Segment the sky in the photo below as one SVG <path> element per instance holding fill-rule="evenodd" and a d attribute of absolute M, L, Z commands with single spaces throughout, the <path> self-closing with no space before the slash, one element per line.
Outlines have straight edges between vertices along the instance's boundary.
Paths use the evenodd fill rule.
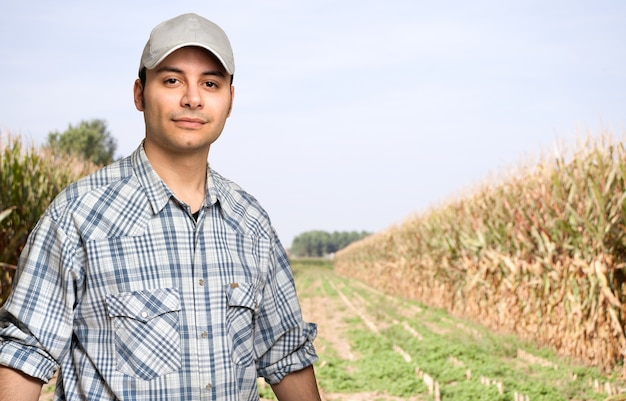
<path fill-rule="evenodd" d="M 429 209 L 503 171 L 554 147 L 557 142 L 573 147 L 581 136 L 608 133 L 621 138 L 626 120 L 626 2 L 601 0 L 503 0 L 445 1 L 396 0 L 206 1 L 110 1 L 29 0 L 5 2 L 0 13 L 0 132 L 20 135 L 40 145 L 51 131 L 62 131 L 85 120 L 103 119 L 118 144 L 118 157 L 131 155 L 144 137 L 143 115 L 135 109 L 131 94 L 141 53 L 152 28 L 163 20 L 191 11 L 218 23 L 228 34 L 235 54 L 235 106 L 221 137 L 212 146 L 208 160 L 212 167 L 250 192 L 264 205 L 284 245 L 289 247 L 294 237 L 309 230 L 379 232 Z"/>

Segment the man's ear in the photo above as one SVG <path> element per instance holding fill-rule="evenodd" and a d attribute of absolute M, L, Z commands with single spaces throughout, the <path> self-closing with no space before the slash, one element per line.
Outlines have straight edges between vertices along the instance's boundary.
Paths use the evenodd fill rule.
<path fill-rule="evenodd" d="M 134 103 L 138 111 L 139 111 L 143 112 L 145 107 L 143 91 L 143 87 L 140 80 L 136 79 L 134 84 L 133 91 L 134 99 Z"/>
<path fill-rule="evenodd" d="M 230 90 L 231 88 L 231 100 L 227 116 L 230 117 L 231 111 L 232 113 L 232 108 L 234 100 L 235 92 L 235 87 L 231 85 Z"/>

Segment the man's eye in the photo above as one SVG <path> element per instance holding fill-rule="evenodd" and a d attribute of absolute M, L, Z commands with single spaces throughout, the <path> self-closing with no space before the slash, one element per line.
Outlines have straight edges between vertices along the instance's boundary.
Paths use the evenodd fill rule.
<path fill-rule="evenodd" d="M 214 88 L 218 86 L 213 82 L 207 82 L 205 83 L 206 87 L 210 88 Z"/>
<path fill-rule="evenodd" d="M 169 78 L 165 80 L 165 83 L 168 84 L 172 85 L 177 83 L 179 81 L 175 78 Z"/>

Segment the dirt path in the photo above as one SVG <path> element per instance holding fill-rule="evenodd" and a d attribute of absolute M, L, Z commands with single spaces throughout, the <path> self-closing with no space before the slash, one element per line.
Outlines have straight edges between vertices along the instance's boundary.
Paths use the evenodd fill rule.
<path fill-rule="evenodd" d="M 626 393 L 626 383 L 618 377 L 609 377 L 562 359 L 555 355 L 548 360 L 538 354 L 546 352 L 508 336 L 497 334 L 471 322 L 452 317 L 443 311 L 424 307 L 412 302 L 383 293 L 358 281 L 336 275 L 333 269 L 311 268 L 297 269 L 296 280 L 305 320 L 316 322 L 318 326 L 316 345 L 320 359 L 316 369 L 325 401 L 412 401 L 468 399 L 554 401 L 604 400 L 617 393 Z M 365 386 L 361 382 L 350 388 L 352 392 L 330 392 L 325 386 L 335 375 L 333 361 L 348 372 L 347 377 L 370 378 L 376 386 Z M 382 365 L 395 365 L 402 368 L 403 377 L 390 375 L 379 381 L 380 377 L 390 372 L 357 370 L 363 368 L 363 360 L 368 358 L 376 360 Z M 404 398 L 390 395 L 393 381 L 409 382 L 410 389 L 402 391 Z M 376 391 L 354 392 L 354 388 L 374 387 Z M 376 353 L 365 354 L 369 348 L 377 348 Z M 368 341 L 358 339 L 368 332 Z M 343 361 L 338 363 L 334 355 Z"/>
<path fill-rule="evenodd" d="M 298 290 L 304 318 L 308 321 L 315 322 L 318 326 L 318 336 L 315 344 L 321 359 L 316 368 L 319 371 L 325 369 L 326 363 L 324 355 L 331 352 L 335 353 L 342 359 L 349 361 L 356 361 L 360 356 L 351 346 L 347 331 L 350 326 L 347 322 L 358 317 L 364 326 L 375 334 L 380 334 L 381 330 L 393 323 L 393 319 L 389 319 L 382 314 L 375 316 L 370 313 L 371 302 L 354 292 L 349 295 L 345 293 L 346 285 L 334 279 L 334 273 L 317 270 L 312 274 L 302 274 L 307 277 L 298 277 Z M 381 391 L 352 393 L 327 393 L 320 385 L 323 401 L 418 401 L 430 399 L 424 394 L 417 394 L 413 397 L 405 398 L 395 397 Z M 360 283 L 355 283 L 355 285 L 377 297 L 389 298 L 383 294 Z M 399 353 L 404 353 L 400 346 L 396 346 Z M 412 311 L 419 312 L 419 307 Z M 418 335 L 414 330 L 413 335 Z"/>

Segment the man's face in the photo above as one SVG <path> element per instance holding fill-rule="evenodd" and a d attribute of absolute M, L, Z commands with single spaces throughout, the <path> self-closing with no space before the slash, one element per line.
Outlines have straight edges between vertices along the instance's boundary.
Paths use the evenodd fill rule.
<path fill-rule="evenodd" d="M 210 146 L 220 135 L 231 110 L 235 90 L 230 84 L 230 77 L 210 52 L 198 47 L 184 47 L 172 53 L 155 68 L 146 72 L 146 81 L 144 86 L 137 80 L 134 87 L 134 99 L 137 109 L 144 112 L 144 118 L 146 126 L 146 148 L 157 149 L 164 154 L 177 154 L 192 153 L 200 151 L 208 153 Z"/>

